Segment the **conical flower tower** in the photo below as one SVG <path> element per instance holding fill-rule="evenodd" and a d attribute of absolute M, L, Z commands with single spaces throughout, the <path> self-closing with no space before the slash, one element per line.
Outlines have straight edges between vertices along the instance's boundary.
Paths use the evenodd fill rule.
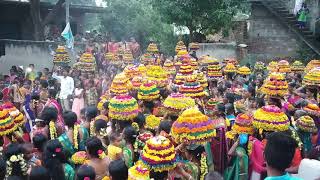
<path fill-rule="evenodd" d="M 247 66 L 243 66 L 239 68 L 238 69 L 237 73 L 241 75 L 250 75 L 251 73 L 251 71 Z"/>
<path fill-rule="evenodd" d="M 167 59 L 164 63 L 163 67 L 164 71 L 165 69 L 169 74 L 174 75 L 176 74 L 176 69 L 172 61 L 171 61 Z"/>
<path fill-rule="evenodd" d="M 181 86 L 179 88 L 179 92 L 183 94 L 188 97 L 195 98 L 200 98 L 204 96 L 205 96 L 204 88 L 201 85 L 196 79 L 196 77 L 195 75 L 191 75 L 186 78 L 186 82 Z"/>
<path fill-rule="evenodd" d="M 164 100 L 163 104 L 165 108 L 166 108 L 169 113 L 179 115 L 184 110 L 195 106 L 195 100 L 180 93 L 172 93 Z"/>
<path fill-rule="evenodd" d="M 291 71 L 297 73 L 303 73 L 305 68 L 304 64 L 300 61 L 297 60 L 293 62 L 291 66 Z"/>
<path fill-rule="evenodd" d="M 320 67 L 320 60 L 311 60 L 307 65 L 305 71 L 306 73 L 313 69 L 317 67 Z"/>
<path fill-rule="evenodd" d="M 198 42 L 193 42 L 189 44 L 189 49 L 192 51 L 196 51 L 201 48 L 200 47 L 200 46 Z"/>
<path fill-rule="evenodd" d="M 288 92 L 288 84 L 285 79 L 285 77 L 283 74 L 279 73 L 271 73 L 267 79 L 265 81 L 261 88 L 261 92 L 266 95 L 271 96 L 281 97 L 285 96 Z"/>
<path fill-rule="evenodd" d="M 317 67 L 313 69 L 306 74 L 303 79 L 303 84 L 309 86 L 320 86 L 320 67 Z"/>
<path fill-rule="evenodd" d="M 268 69 L 269 72 L 277 72 L 278 70 L 277 65 L 278 67 L 278 62 L 274 61 L 271 61 L 268 65 L 267 69 Z"/>
<path fill-rule="evenodd" d="M 197 75 L 197 79 L 198 81 L 204 89 L 208 87 L 208 82 L 206 77 L 203 72 L 199 72 Z"/>
<path fill-rule="evenodd" d="M 128 64 L 132 64 L 134 59 L 132 53 L 130 49 L 126 49 L 123 56 L 124 61 Z"/>
<path fill-rule="evenodd" d="M 187 77 L 188 76 L 193 74 L 193 70 L 192 66 L 188 63 L 183 63 L 180 67 L 178 72 L 176 76 L 174 82 L 173 80 L 174 85 L 179 86 L 183 84 L 184 84 L 185 80 Z"/>
<path fill-rule="evenodd" d="M 283 73 L 287 73 L 291 72 L 291 70 L 289 62 L 285 60 L 282 60 L 278 62 L 278 67 L 277 65 L 278 69 L 278 72 Z"/>
<path fill-rule="evenodd" d="M 141 63 L 145 65 L 152 64 L 154 64 L 155 60 L 155 59 L 152 55 L 151 53 L 146 53 L 142 55 L 141 58 Z"/>
<path fill-rule="evenodd" d="M 58 46 L 56 50 L 54 55 L 53 62 L 56 65 L 65 66 L 70 62 L 70 58 L 68 52 L 66 50 L 65 46 Z"/>
<path fill-rule="evenodd" d="M 83 53 L 81 57 L 80 56 L 79 67 L 78 65 L 79 70 L 87 72 L 94 72 L 96 69 L 96 61 L 94 57 L 91 53 L 85 52 L 87 53 Z"/>
<path fill-rule="evenodd" d="M 154 43 L 150 43 L 147 48 L 147 52 L 153 54 L 160 52 L 159 51 L 157 45 Z"/>
<path fill-rule="evenodd" d="M 222 69 L 218 61 L 217 61 L 210 63 L 208 67 L 207 76 L 208 79 L 211 80 L 221 78 L 223 77 L 222 70 L 220 69 Z"/>
<path fill-rule="evenodd" d="M 186 47 L 183 41 L 178 41 L 178 42 L 175 48 L 175 52 L 177 53 L 182 50 L 186 50 Z"/>
<path fill-rule="evenodd" d="M 129 78 L 126 77 L 124 73 L 120 73 L 115 76 L 113 80 L 110 88 L 110 92 L 114 94 L 115 95 L 124 95 L 128 93 L 128 91 L 131 87 L 130 83 Z"/>
<path fill-rule="evenodd" d="M 147 66 L 147 79 L 157 85 L 157 87 L 161 88 L 166 86 L 168 82 L 168 75 L 167 71 L 166 71 L 160 66 Z"/>

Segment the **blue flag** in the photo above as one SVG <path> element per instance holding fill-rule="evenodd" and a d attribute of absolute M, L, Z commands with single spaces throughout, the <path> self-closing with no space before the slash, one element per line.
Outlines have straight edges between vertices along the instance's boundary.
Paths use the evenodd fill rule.
<path fill-rule="evenodd" d="M 66 44 L 67 48 L 73 49 L 74 45 L 74 38 L 71 30 L 70 23 L 67 23 L 67 24 L 62 33 L 61 32 L 61 36 L 65 38 L 66 40 Z"/>

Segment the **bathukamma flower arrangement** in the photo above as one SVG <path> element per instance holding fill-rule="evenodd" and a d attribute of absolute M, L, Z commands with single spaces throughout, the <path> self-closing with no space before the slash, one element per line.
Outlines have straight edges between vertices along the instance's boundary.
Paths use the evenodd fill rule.
<path fill-rule="evenodd" d="M 95 71 L 96 67 L 96 61 L 94 57 L 91 53 L 85 52 L 87 53 L 83 53 L 80 58 L 78 68 L 80 69 L 78 70 L 89 72 Z"/>
<path fill-rule="evenodd" d="M 223 62 L 226 64 L 230 63 L 234 65 L 235 66 L 239 65 L 238 64 L 238 62 L 236 58 L 231 58 L 233 57 L 229 58 L 224 58 Z"/>
<path fill-rule="evenodd" d="M 271 73 L 267 79 L 265 81 L 261 88 L 261 92 L 264 94 L 271 96 L 278 96 L 282 97 L 288 93 L 288 84 L 285 79 L 285 77 L 283 74 L 279 73 Z"/>
<path fill-rule="evenodd" d="M 1 106 L 0 109 L 0 136 L 8 135 L 9 134 L 15 131 L 18 127 L 15 123 L 14 121 L 7 110 L 4 110 Z"/>
<path fill-rule="evenodd" d="M 177 56 L 179 59 L 183 56 L 188 55 L 188 51 L 185 49 L 184 50 L 180 50 L 177 54 Z"/>
<path fill-rule="evenodd" d="M 70 58 L 68 52 L 67 52 L 65 47 L 63 46 L 58 46 L 55 52 L 53 59 L 53 63 L 57 65 L 65 65 L 69 63 L 70 62 Z"/>
<path fill-rule="evenodd" d="M 164 106 L 169 112 L 177 115 L 181 113 L 181 111 L 191 107 L 194 107 L 195 105 L 195 101 L 191 98 L 184 95 L 180 93 L 172 93 L 164 100 L 163 104 Z"/>
<path fill-rule="evenodd" d="M 277 72 L 278 68 L 277 69 L 278 62 L 274 61 L 272 61 L 268 64 L 267 68 L 269 72 Z"/>
<path fill-rule="evenodd" d="M 215 62 L 212 62 L 208 65 L 207 78 L 210 80 L 221 78 L 223 76 L 222 72 L 221 68 L 222 69 L 218 61 L 213 61 Z"/>
<path fill-rule="evenodd" d="M 251 116 L 243 113 L 241 113 L 237 115 L 234 125 L 232 126 L 232 130 L 238 134 L 253 134 L 254 130 L 252 123 L 253 119 Z"/>
<path fill-rule="evenodd" d="M 159 135 L 150 139 L 146 142 L 146 144 L 143 149 L 141 156 L 142 163 L 151 171 L 158 172 L 168 171 L 174 169 L 176 166 L 176 155 L 175 151 L 174 146 L 171 141 L 167 138 L 163 136 Z"/>
<path fill-rule="evenodd" d="M 308 72 L 307 73 L 303 78 L 303 82 L 301 82 L 305 85 L 312 86 L 320 86 L 320 67 L 318 67 L 313 69 Z"/>
<path fill-rule="evenodd" d="M 25 119 L 23 114 L 11 103 L 9 102 L 7 102 L 3 104 L 2 107 L 4 110 L 8 111 L 10 116 L 11 116 L 14 121 L 15 125 L 20 126 L 21 126 L 25 123 Z"/>
<path fill-rule="evenodd" d="M 317 67 L 320 67 L 320 60 L 311 60 L 307 65 L 305 69 L 305 71 L 306 73 L 313 69 Z"/>
<path fill-rule="evenodd" d="M 129 80 L 125 75 L 124 73 L 120 73 L 115 76 L 113 80 L 110 88 L 110 92 L 116 94 L 114 95 L 118 95 L 127 94 L 128 93 L 128 89 L 130 89 L 130 85 Z"/>
<path fill-rule="evenodd" d="M 304 72 L 305 67 L 303 63 L 302 62 L 297 60 L 298 61 L 294 61 L 291 65 L 291 71 L 294 72 L 298 72 L 296 73 L 300 72 Z"/>
<path fill-rule="evenodd" d="M 258 61 L 255 63 L 254 70 L 257 71 L 264 71 L 266 69 L 265 65 L 266 64 L 260 61 Z"/>
<path fill-rule="evenodd" d="M 258 109 L 259 110 L 256 110 L 253 116 L 254 118 L 253 122 L 253 126 L 257 129 L 262 129 L 266 131 L 284 131 L 288 129 L 290 124 L 289 120 L 287 116 L 281 109 L 276 106 L 272 105 L 268 105 Z"/>
<path fill-rule="evenodd" d="M 283 73 L 287 73 L 291 72 L 291 68 L 289 62 L 285 60 L 280 60 L 278 63 L 277 68 L 278 66 L 278 72 Z"/>
<path fill-rule="evenodd" d="M 80 165 L 85 164 L 85 163 L 88 159 L 87 153 L 84 151 L 79 151 L 75 153 L 71 156 L 71 162 L 72 162 L 77 165 Z"/>
<path fill-rule="evenodd" d="M 150 175 L 150 171 L 141 163 L 139 162 L 133 166 L 130 169 L 129 167 L 128 174 L 128 180 L 150 180 L 149 173 Z"/>
<path fill-rule="evenodd" d="M 320 109 L 318 105 L 316 104 L 309 103 L 306 107 L 303 108 L 307 113 L 308 114 L 313 116 L 320 117 Z"/>
<path fill-rule="evenodd" d="M 180 66 L 180 67 L 178 72 L 183 75 L 186 76 L 193 74 L 193 69 L 191 65 L 189 64 L 191 63 L 185 62 Z"/>
<path fill-rule="evenodd" d="M 150 43 L 147 48 L 147 52 L 153 53 L 157 53 L 159 51 L 157 45 L 154 43 Z"/>
<path fill-rule="evenodd" d="M 206 77 L 203 72 L 199 72 L 198 74 L 197 72 L 197 80 L 201 85 L 203 88 L 209 87 L 208 86 L 208 82 Z"/>
<path fill-rule="evenodd" d="M 132 89 L 137 90 L 138 90 L 145 80 L 144 81 L 143 77 L 139 76 L 134 76 L 136 77 L 133 77 L 131 81 L 132 87 Z"/>
<path fill-rule="evenodd" d="M 196 108 L 190 108 L 186 110 L 185 110 L 173 124 L 172 126 L 171 133 L 173 137 L 177 143 L 181 143 L 186 142 L 194 144 L 201 144 L 206 142 L 210 139 L 215 135 L 214 124 L 214 122 L 207 116 L 203 114 Z"/>
<path fill-rule="evenodd" d="M 132 63 L 134 59 L 132 53 L 130 49 L 126 49 L 124 52 L 123 59 L 126 63 Z"/>
<path fill-rule="evenodd" d="M 145 126 L 145 128 L 153 130 L 157 129 L 160 124 L 161 119 L 160 118 L 155 116 L 156 115 L 147 115 L 145 121 L 146 121 Z"/>
<path fill-rule="evenodd" d="M 164 63 L 163 68 L 164 70 L 168 72 L 168 73 L 172 75 L 176 74 L 176 69 L 172 61 L 171 61 L 167 59 Z"/>
<path fill-rule="evenodd" d="M 178 41 L 175 48 L 175 52 L 177 53 L 182 50 L 186 50 L 186 47 L 183 41 Z"/>
<path fill-rule="evenodd" d="M 146 53 L 142 55 L 140 59 L 142 64 L 147 64 L 145 65 L 149 64 L 153 64 L 155 59 L 152 55 L 153 54 L 147 53 Z"/>
<path fill-rule="evenodd" d="M 111 119 L 118 120 L 125 120 L 129 121 L 134 119 L 138 114 L 138 105 L 137 100 L 132 97 L 128 95 L 118 95 L 111 99 L 109 105 L 109 116 Z"/>
<path fill-rule="evenodd" d="M 198 61 L 199 62 L 201 66 L 205 66 L 210 64 L 213 63 L 218 62 L 218 60 L 217 59 L 212 57 L 208 55 L 204 55 L 206 56 L 201 56 Z"/>
<path fill-rule="evenodd" d="M 179 92 L 183 94 L 188 97 L 195 98 L 200 98 L 206 95 L 203 88 L 198 81 L 197 81 L 195 76 L 188 76 L 185 83 L 181 86 L 179 88 Z"/>
<path fill-rule="evenodd" d="M 198 70 L 199 66 L 198 68 L 198 61 L 197 63 L 196 59 L 192 58 L 190 60 L 190 64 L 193 70 Z"/>
<path fill-rule="evenodd" d="M 157 66 L 151 65 L 152 66 L 147 66 L 147 70 L 146 75 L 147 75 L 147 79 L 157 85 L 157 87 L 163 87 L 167 85 L 168 79 L 168 75 L 167 71 L 164 70 L 161 66 Z"/>
<path fill-rule="evenodd" d="M 160 92 L 156 85 L 154 83 L 148 82 L 149 83 L 145 83 L 140 86 L 138 93 L 138 99 L 141 100 L 148 101 L 152 101 L 159 98 L 160 96 Z"/>
<path fill-rule="evenodd" d="M 243 67 L 238 68 L 237 73 L 241 75 L 250 75 L 251 74 L 251 70 L 246 66 L 241 66 Z"/>
<path fill-rule="evenodd" d="M 306 132 L 313 133 L 317 132 L 317 128 L 313 119 L 309 116 L 301 116 L 296 122 L 296 124 L 297 128 L 301 130 L 302 131 Z"/>
<path fill-rule="evenodd" d="M 210 98 L 207 102 L 205 106 L 207 115 L 209 115 L 211 118 L 212 114 L 213 116 L 215 111 L 216 111 L 216 107 L 219 103 L 219 100 L 215 98 Z"/>
<path fill-rule="evenodd" d="M 234 64 L 231 63 L 227 63 L 225 67 L 224 68 L 224 72 L 227 73 L 233 73 L 237 72 L 237 69 Z"/>
<path fill-rule="evenodd" d="M 127 65 L 124 70 L 124 72 L 125 76 L 131 79 L 136 76 L 139 76 L 140 74 L 140 73 L 137 66 L 131 65 Z"/>

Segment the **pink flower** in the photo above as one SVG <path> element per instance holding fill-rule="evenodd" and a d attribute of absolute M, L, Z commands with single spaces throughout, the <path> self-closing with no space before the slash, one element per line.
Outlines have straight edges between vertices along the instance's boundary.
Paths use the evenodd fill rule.
<path fill-rule="evenodd" d="M 56 148 L 55 151 L 56 153 L 60 153 L 61 152 L 61 148 Z"/>
<path fill-rule="evenodd" d="M 101 149 L 97 151 L 98 155 L 102 154 L 103 152 Z"/>

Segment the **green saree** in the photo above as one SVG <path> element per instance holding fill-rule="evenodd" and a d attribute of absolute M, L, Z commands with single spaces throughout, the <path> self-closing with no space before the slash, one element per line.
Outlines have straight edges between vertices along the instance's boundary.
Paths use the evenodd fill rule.
<path fill-rule="evenodd" d="M 65 180 L 74 180 L 75 178 L 75 172 L 71 165 L 67 164 L 65 164 L 64 168 L 65 176 Z"/>
<path fill-rule="evenodd" d="M 245 149 L 241 147 L 237 147 L 236 149 L 236 153 L 237 155 L 232 158 L 231 162 L 231 166 L 230 166 L 225 170 L 224 177 L 225 180 L 247 180 L 248 178 L 248 156 L 246 153 Z"/>
<path fill-rule="evenodd" d="M 65 154 L 66 152 L 66 157 L 69 159 L 75 152 L 80 151 L 84 151 L 85 149 L 85 145 L 87 138 L 88 140 L 89 134 L 86 128 L 82 127 L 80 127 L 79 131 L 82 131 L 82 139 L 79 140 L 79 148 L 77 149 L 75 149 L 73 144 L 69 139 L 66 133 L 62 134 L 58 139 L 60 141 L 64 148 Z"/>

